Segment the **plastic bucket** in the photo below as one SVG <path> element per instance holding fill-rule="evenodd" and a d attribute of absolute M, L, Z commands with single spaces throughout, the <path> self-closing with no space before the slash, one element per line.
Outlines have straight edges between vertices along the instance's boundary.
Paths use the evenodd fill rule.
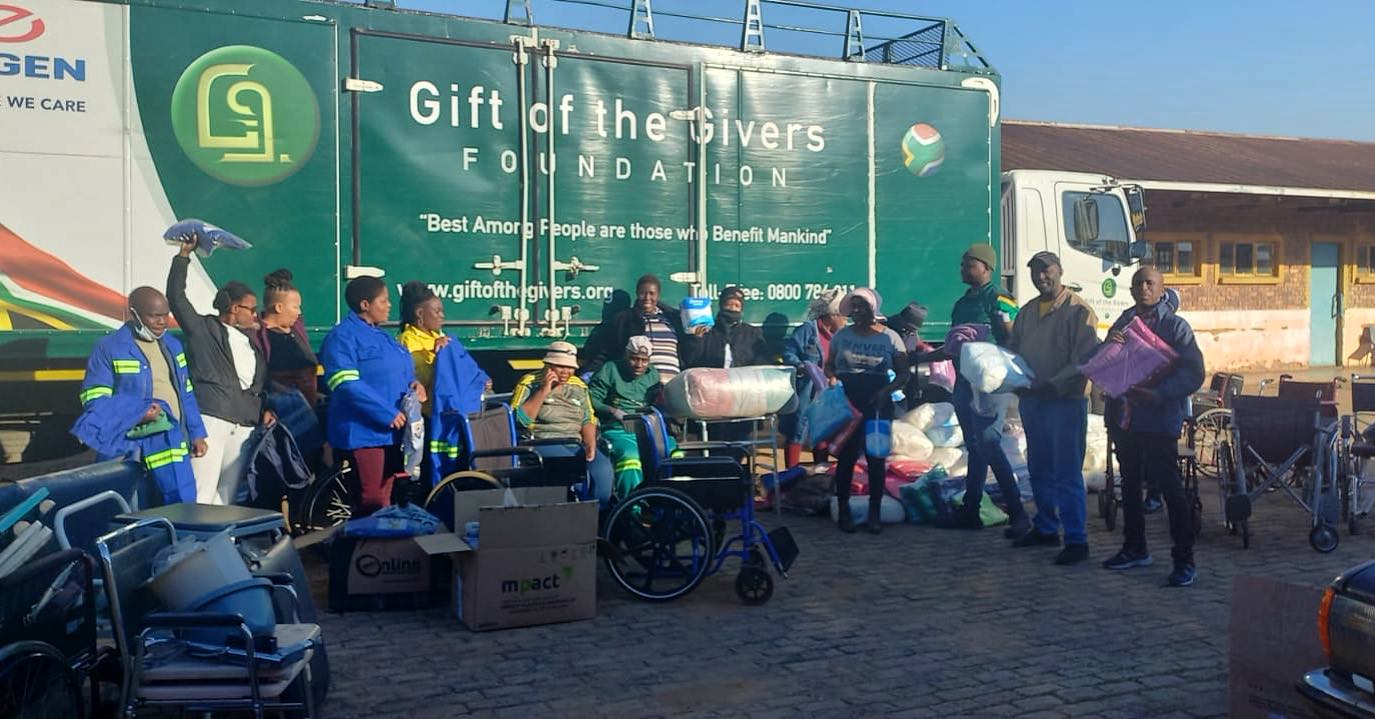
<path fill-rule="evenodd" d="M 263 578 L 251 578 L 247 580 L 222 586 L 197 598 L 186 608 L 190 611 L 238 614 L 243 617 L 245 623 L 255 637 L 273 634 L 276 626 L 271 581 Z M 220 644 L 243 638 L 240 630 L 221 627 L 203 629 L 183 630 L 182 635 L 185 640 L 209 644 Z"/>
<path fill-rule="evenodd" d="M 237 549 L 226 531 L 198 544 L 153 578 L 148 586 L 165 608 L 175 611 L 189 609 L 192 603 L 204 595 L 206 587 L 221 587 L 253 579 Z"/>

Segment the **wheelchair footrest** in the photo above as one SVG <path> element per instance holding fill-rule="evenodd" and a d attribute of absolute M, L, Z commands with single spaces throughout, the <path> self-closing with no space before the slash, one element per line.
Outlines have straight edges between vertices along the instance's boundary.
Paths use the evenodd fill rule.
<path fill-rule="evenodd" d="M 1228 523 L 1237 523 L 1248 520 L 1251 515 L 1251 500 L 1249 496 L 1243 495 L 1234 495 L 1226 498 L 1225 505 L 1225 518 Z"/>
<path fill-rule="evenodd" d="M 783 572 L 788 572 L 800 553 L 798 545 L 787 527 L 779 527 L 767 533 L 768 539 L 777 555 Z"/>

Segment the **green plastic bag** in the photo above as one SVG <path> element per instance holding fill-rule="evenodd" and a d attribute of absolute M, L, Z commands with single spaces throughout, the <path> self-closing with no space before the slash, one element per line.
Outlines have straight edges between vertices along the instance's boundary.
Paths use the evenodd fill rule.
<path fill-rule="evenodd" d="M 1000 508 L 996 504 L 986 492 L 982 497 L 982 501 L 979 510 L 980 519 L 984 527 L 1001 525 L 1008 521 L 1008 515 Z M 964 491 L 954 497 L 953 504 L 963 508 Z"/>
<path fill-rule="evenodd" d="M 171 430 L 173 425 L 166 412 L 161 410 L 155 419 L 137 425 L 130 429 L 126 434 L 126 439 L 140 439 Z"/>

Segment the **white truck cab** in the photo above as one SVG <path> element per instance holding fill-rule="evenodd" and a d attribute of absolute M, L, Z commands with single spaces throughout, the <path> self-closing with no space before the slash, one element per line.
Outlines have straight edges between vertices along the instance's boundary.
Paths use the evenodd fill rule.
<path fill-rule="evenodd" d="M 1146 243 L 1139 238 L 1145 227 L 1144 193 L 1139 185 L 1119 183 L 1116 179 L 1095 174 L 1036 170 L 1015 170 L 1002 173 L 1001 202 L 1001 272 L 1005 285 L 1021 305 L 1038 295 L 1030 280 L 1027 262 L 1038 252 L 1049 250 L 1061 258 L 1064 284 L 1080 294 L 1096 312 L 1102 329 L 1111 324 L 1132 302 L 1129 290 L 1133 266 L 1150 255 Z"/>

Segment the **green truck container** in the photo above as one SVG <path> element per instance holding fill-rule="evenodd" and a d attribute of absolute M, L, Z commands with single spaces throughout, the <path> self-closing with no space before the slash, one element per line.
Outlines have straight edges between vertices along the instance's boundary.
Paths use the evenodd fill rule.
<path fill-rule="evenodd" d="M 1134 258 L 1140 194 L 1098 175 L 1001 172 L 999 76 L 950 21 L 834 8 L 833 43 L 846 49 L 829 59 L 769 51 L 759 13 L 776 6 L 828 7 L 781 0 L 741 3 L 743 31 L 735 48 L 654 39 L 649 3 L 637 0 L 630 34 L 615 35 L 354 4 L 297 0 L 23 0 L 0 9 L 0 114 L 0 379 L 17 384 L 0 412 L 26 412 L 26 398 L 43 397 L 33 380 L 61 382 L 65 399 L 94 340 L 125 319 L 124 294 L 137 285 L 163 286 L 174 249 L 160 235 L 175 219 L 201 218 L 251 241 L 252 250 L 219 252 L 193 263 L 190 298 L 207 312 L 216 285 L 235 278 L 254 286 L 275 267 L 291 268 L 302 291 L 307 324 L 317 338 L 343 315 L 342 286 L 359 274 L 381 275 L 393 286 L 420 279 L 444 298 L 450 327 L 498 376 L 554 338 L 585 338 L 619 289 L 631 293 L 640 274 L 658 274 L 669 302 L 738 285 L 747 293 L 746 317 L 779 338 L 802 318 L 808 301 L 833 287 L 877 286 L 890 309 L 915 299 L 930 307 L 929 335 L 943 336 L 950 306 L 963 290 L 956 266 L 969 243 L 986 242 L 998 247 L 1008 288 L 1024 301 L 1031 292 L 1020 268 L 1035 250 L 1054 249 L 1065 257 L 1066 276 L 1107 311 L 1126 300 L 1108 282 Z M 862 34 L 879 21 L 908 23 L 910 30 L 884 38 Z"/>

